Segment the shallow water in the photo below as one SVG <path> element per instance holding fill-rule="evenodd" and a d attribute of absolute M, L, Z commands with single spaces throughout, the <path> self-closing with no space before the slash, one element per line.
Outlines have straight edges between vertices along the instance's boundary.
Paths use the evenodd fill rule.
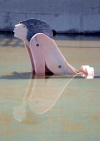
<path fill-rule="evenodd" d="M 99 141 L 100 139 L 100 76 L 100 41 L 98 38 L 82 37 L 77 37 L 57 36 L 54 39 L 62 53 L 65 57 L 68 62 L 78 70 L 83 65 L 89 65 L 93 67 L 95 71 L 95 75 L 94 79 L 86 79 L 78 75 L 74 76 L 62 75 L 58 76 L 53 75 L 49 76 L 36 76 L 31 73 L 29 60 L 25 49 L 22 41 L 11 36 L 7 35 L 0 35 L 0 141 L 33 141 L 67 141 Z"/>

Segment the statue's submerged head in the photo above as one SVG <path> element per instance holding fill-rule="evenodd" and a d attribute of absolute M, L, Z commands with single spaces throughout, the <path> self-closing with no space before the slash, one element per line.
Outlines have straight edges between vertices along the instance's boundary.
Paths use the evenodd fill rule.
<path fill-rule="evenodd" d="M 26 19 L 28 20 L 21 21 L 20 24 L 24 24 L 27 28 L 28 30 L 27 35 L 27 39 L 29 42 L 32 37 L 33 36 L 37 33 L 43 33 L 50 37 L 51 39 L 53 37 L 53 33 L 49 25 L 49 24 L 46 23 L 46 22 L 36 19 Z"/>

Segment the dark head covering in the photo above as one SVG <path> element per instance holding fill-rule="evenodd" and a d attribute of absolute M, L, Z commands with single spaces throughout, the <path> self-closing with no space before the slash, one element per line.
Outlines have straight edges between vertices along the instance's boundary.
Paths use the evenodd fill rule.
<path fill-rule="evenodd" d="M 27 36 L 27 38 L 29 42 L 32 37 L 33 36 L 37 33 L 43 33 L 50 37 L 51 39 L 53 37 L 53 33 L 50 27 L 46 22 L 36 19 L 29 19 L 19 22 L 23 24 L 27 27 L 28 31 Z"/>

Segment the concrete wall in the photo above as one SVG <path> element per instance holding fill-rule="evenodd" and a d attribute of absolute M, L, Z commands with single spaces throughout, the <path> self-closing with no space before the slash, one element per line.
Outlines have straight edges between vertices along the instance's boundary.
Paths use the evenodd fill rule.
<path fill-rule="evenodd" d="M 50 24 L 52 29 L 56 30 L 58 32 L 91 32 L 100 31 L 100 0 L 0 0 L 0 30 L 7 30 L 12 31 L 14 27 L 14 25 L 18 23 L 19 21 L 30 18 L 36 18 L 41 19 L 46 21 Z"/>

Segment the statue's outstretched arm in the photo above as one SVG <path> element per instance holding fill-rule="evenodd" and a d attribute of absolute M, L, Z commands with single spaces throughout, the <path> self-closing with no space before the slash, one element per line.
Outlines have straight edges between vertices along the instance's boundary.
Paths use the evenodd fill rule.
<path fill-rule="evenodd" d="M 30 44 L 30 48 L 32 53 L 33 61 L 34 59 L 35 72 L 38 74 L 45 74 L 45 64 L 46 66 L 49 70 L 55 74 L 75 74 L 79 72 L 67 62 L 59 49 L 54 41 L 54 40 L 42 33 L 37 33 L 39 34 L 35 34 L 31 39 Z"/>

